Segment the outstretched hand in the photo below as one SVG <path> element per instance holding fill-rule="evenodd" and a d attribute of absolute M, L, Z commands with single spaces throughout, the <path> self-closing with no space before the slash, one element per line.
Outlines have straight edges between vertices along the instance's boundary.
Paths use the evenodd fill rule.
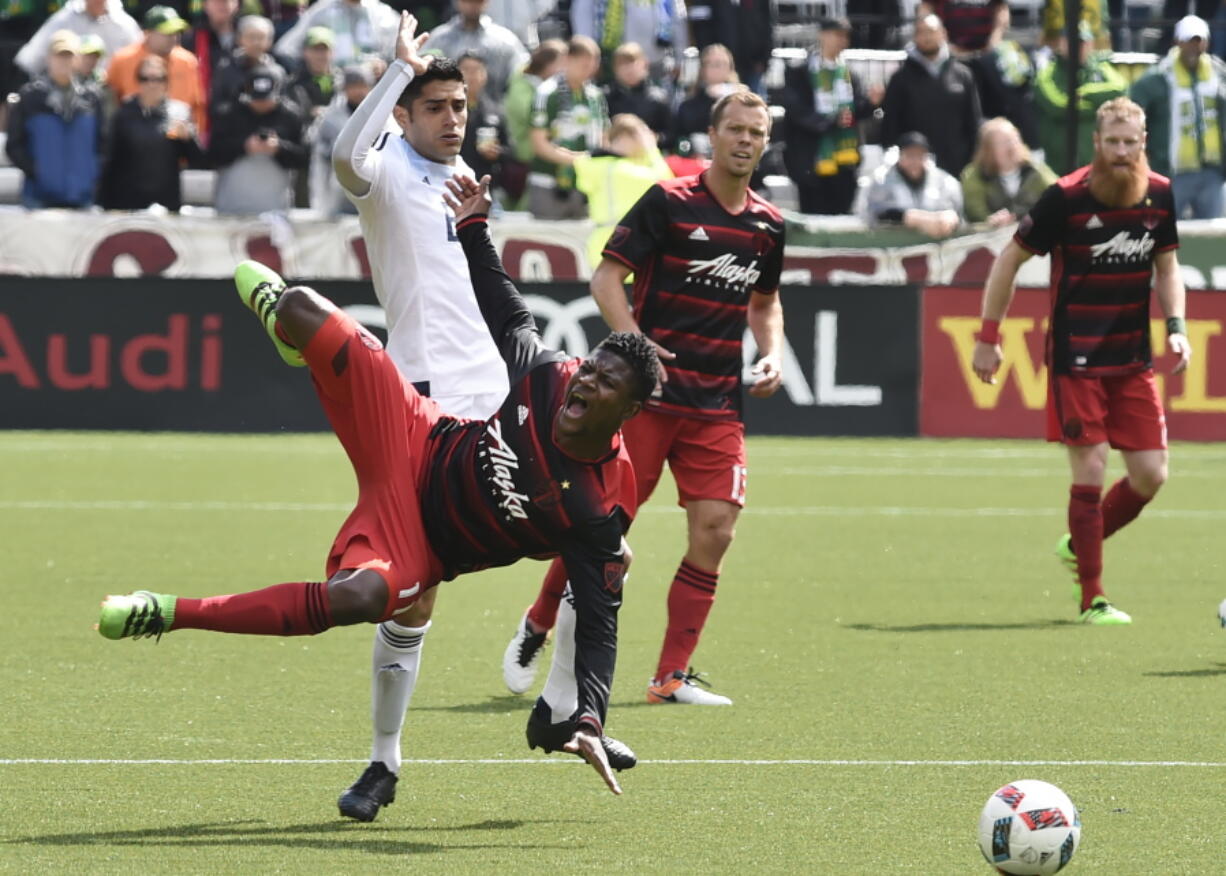
<path fill-rule="evenodd" d="M 622 795 L 622 790 L 609 764 L 607 756 L 601 743 L 600 738 L 588 730 L 582 729 L 576 731 L 572 738 L 562 747 L 565 751 L 578 754 L 585 758 L 601 776 L 613 794 Z"/>
<path fill-rule="evenodd" d="M 433 59 L 433 55 L 423 56 L 419 54 L 421 48 L 429 38 L 428 32 L 416 36 L 417 20 L 415 16 L 406 12 L 402 12 L 395 47 L 395 56 L 397 60 L 404 61 L 413 71 L 415 75 L 420 75 L 426 71 Z"/>
<path fill-rule="evenodd" d="M 453 211 L 457 223 L 473 215 L 488 215 L 493 200 L 489 194 L 490 175 L 483 176 L 479 184 L 467 176 L 459 175 L 445 181 L 448 192 L 443 193 L 443 200 Z"/>

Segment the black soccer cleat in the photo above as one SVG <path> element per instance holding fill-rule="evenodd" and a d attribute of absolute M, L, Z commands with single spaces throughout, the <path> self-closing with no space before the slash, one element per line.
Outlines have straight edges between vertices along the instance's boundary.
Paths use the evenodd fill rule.
<path fill-rule="evenodd" d="M 372 762 L 355 783 L 348 788 L 338 799 L 338 806 L 341 815 L 363 822 L 370 822 L 375 819 L 381 807 L 394 803 L 397 775 L 389 771 L 383 762 Z"/>
<path fill-rule="evenodd" d="M 526 725 L 526 738 L 530 749 L 534 750 L 539 747 L 547 754 L 564 750 L 563 746 L 571 739 L 577 729 L 577 722 L 572 720 L 556 723 L 551 723 L 551 710 L 543 698 L 538 698 Z M 637 757 L 629 747 L 620 741 L 606 735 L 601 735 L 601 743 L 611 767 L 617 771 L 632 769 L 637 763 Z"/>

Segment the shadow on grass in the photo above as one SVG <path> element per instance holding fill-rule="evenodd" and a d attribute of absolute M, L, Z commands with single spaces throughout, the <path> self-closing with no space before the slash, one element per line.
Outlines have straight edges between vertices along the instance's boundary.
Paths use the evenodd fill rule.
<path fill-rule="evenodd" d="M 849 624 L 843 626 L 848 629 L 859 631 L 903 633 L 944 632 L 1030 630 L 1043 630 L 1079 625 L 1073 620 L 1048 620 L 1044 621 L 991 623 L 987 622 L 970 623 L 966 622 L 956 623 L 933 623 L 906 625 L 893 625 L 869 623 Z"/>
<path fill-rule="evenodd" d="M 523 820 L 489 820 L 472 824 L 448 826 L 426 825 L 411 826 L 365 825 L 344 821 L 278 826 L 257 820 L 236 821 L 101 832 L 50 834 L 15 838 L 5 841 L 4 845 L 71 846 L 121 846 L 162 847 L 260 846 L 331 851 L 353 850 L 374 854 L 395 855 L 483 849 L 534 848 L 570 848 L 564 845 L 505 843 L 443 845 L 439 843 L 415 841 L 406 838 L 413 833 L 479 831 L 514 831 L 531 822 Z"/>
<path fill-rule="evenodd" d="M 412 712 L 435 711 L 468 714 L 501 713 L 525 710 L 530 710 L 535 701 L 535 697 L 527 697 L 519 695 L 503 695 L 492 697 L 486 700 L 477 702 L 446 705 L 412 705 Z"/>
<path fill-rule="evenodd" d="M 1226 676 L 1226 663 L 1217 662 L 1210 667 L 1200 669 L 1145 672 L 1143 676 L 1161 678 L 1196 678 Z"/>

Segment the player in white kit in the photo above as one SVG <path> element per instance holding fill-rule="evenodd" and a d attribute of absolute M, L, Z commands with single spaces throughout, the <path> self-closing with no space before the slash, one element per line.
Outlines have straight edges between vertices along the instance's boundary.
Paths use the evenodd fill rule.
<path fill-rule="evenodd" d="M 452 213 L 443 202 L 444 184 L 453 174 L 474 175 L 459 155 L 467 120 L 467 97 L 464 81 L 454 61 L 418 54 L 427 34 L 416 36 L 415 17 L 402 12 L 394 62 L 344 126 L 335 143 L 332 162 L 339 182 L 358 210 L 376 295 L 387 315 L 388 353 L 404 377 L 451 415 L 485 419 L 495 411 L 508 392 L 507 370 L 475 301 L 467 260 L 455 234 Z M 418 674 L 423 637 L 428 630 L 437 588 L 430 588 L 406 614 L 377 626 L 372 661 L 372 703 L 373 739 L 370 767 L 337 801 L 342 814 L 363 821 L 373 821 L 381 806 L 392 802 L 401 760 L 400 733 Z M 387 122 L 393 117 L 402 137 Z"/>

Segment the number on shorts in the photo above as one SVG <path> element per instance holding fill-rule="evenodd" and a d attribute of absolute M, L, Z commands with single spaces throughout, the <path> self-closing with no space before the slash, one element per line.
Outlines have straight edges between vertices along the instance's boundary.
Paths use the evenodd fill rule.
<path fill-rule="evenodd" d="M 737 502 L 743 503 L 745 500 L 745 496 L 747 484 L 747 466 L 739 465 L 732 465 L 732 477 L 731 500 Z"/>

